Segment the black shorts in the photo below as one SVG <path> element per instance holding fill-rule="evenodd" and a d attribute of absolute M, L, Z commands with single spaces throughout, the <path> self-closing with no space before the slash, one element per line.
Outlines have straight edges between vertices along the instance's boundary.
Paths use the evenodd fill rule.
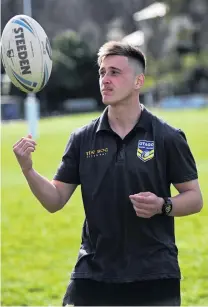
<path fill-rule="evenodd" d="M 180 306 L 181 302 L 180 293 L 180 279 L 162 279 L 118 284 L 112 283 L 99 282 L 87 279 L 75 279 L 70 282 L 63 300 L 63 306 L 68 305 L 66 304 L 77 306 Z"/>

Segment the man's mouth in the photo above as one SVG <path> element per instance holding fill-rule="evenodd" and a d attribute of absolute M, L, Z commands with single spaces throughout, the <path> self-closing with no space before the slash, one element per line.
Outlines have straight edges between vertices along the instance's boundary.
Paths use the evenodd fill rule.
<path fill-rule="evenodd" d="M 102 88 L 102 93 L 105 94 L 111 93 L 112 91 L 112 89 L 108 88 L 104 88 L 103 90 Z"/>

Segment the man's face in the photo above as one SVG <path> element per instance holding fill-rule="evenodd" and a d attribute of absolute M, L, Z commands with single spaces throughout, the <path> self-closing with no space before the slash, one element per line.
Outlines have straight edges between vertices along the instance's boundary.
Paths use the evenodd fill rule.
<path fill-rule="evenodd" d="M 135 90 L 139 89 L 135 87 L 136 77 L 135 72 L 133 68 L 129 63 L 128 57 L 122 56 L 112 55 L 114 56 L 108 56 L 103 59 L 99 69 L 99 73 L 100 77 L 99 79 L 100 89 L 102 97 L 103 103 L 109 105 L 118 104 L 116 103 L 124 101 L 132 95 Z"/>

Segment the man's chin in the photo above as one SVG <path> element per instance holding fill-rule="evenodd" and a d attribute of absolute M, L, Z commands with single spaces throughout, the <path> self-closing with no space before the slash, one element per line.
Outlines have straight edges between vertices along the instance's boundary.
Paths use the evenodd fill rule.
<path fill-rule="evenodd" d="M 103 96 L 102 101 L 105 105 L 113 104 L 114 100 L 113 101 L 112 97 L 104 97 Z"/>

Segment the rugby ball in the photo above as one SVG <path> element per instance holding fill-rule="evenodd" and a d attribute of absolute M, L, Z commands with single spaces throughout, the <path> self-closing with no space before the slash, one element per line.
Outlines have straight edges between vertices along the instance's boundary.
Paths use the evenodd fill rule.
<path fill-rule="evenodd" d="M 26 15 L 17 15 L 9 20 L 2 32 L 1 45 L 1 49 L 2 61 L 6 72 L 13 84 L 21 90 L 28 93 L 34 93 L 38 92 L 44 88 L 48 81 L 52 70 L 52 53 L 49 40 L 45 32 L 38 22 L 32 18 Z"/>

